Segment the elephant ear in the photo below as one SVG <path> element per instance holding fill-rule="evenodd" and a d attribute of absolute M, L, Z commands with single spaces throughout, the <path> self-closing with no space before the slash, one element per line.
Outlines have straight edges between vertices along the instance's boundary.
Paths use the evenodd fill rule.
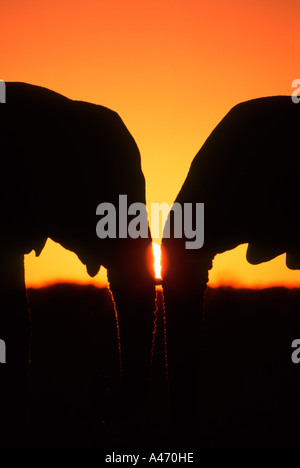
<path fill-rule="evenodd" d="M 41 253 L 45 245 L 47 240 L 47 236 L 35 236 L 35 237 L 30 239 L 30 240 L 26 239 L 22 241 L 20 241 L 22 253 L 25 254 L 29 254 L 33 249 L 35 252 L 35 256 L 38 257 Z"/>
<path fill-rule="evenodd" d="M 280 248 L 269 243 L 264 241 L 256 241 L 252 242 L 249 242 L 246 255 L 247 260 L 250 264 L 255 265 L 265 262 L 269 261 L 280 255 L 284 253 L 284 249 Z"/>
<path fill-rule="evenodd" d="M 41 237 L 34 242 L 34 245 L 33 249 L 35 252 L 36 257 L 39 257 L 46 243 L 47 239 L 46 235 L 45 237 Z"/>
<path fill-rule="evenodd" d="M 299 270 L 300 268 L 300 250 L 296 248 L 294 249 L 289 249 L 286 254 L 286 264 L 289 269 L 295 270 Z"/>

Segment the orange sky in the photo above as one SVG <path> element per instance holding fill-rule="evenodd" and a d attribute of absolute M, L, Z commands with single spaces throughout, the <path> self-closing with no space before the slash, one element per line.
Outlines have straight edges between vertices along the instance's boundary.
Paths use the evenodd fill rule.
<path fill-rule="evenodd" d="M 147 183 L 147 203 L 164 201 L 171 204 L 184 181 L 192 159 L 211 131 L 232 106 L 241 101 L 265 95 L 292 94 L 291 82 L 300 76 L 298 64 L 300 1 L 296 0 L 266 0 L 262 1 L 218 0 L 207 2 L 199 0 L 59 0 L 2 0 L 0 6 L 0 78 L 9 81 L 23 81 L 48 87 L 71 98 L 95 102 L 116 110 L 121 116 L 136 140 L 141 152 L 143 169 Z M 262 266 L 250 266 L 245 259 L 245 245 L 215 258 L 215 267 L 210 277 L 210 285 L 230 284 L 237 286 L 263 286 L 277 284 L 300 286 L 300 274 L 286 269 L 283 256 Z M 36 259 L 33 253 L 26 256 L 26 279 L 29 286 L 60 280 L 103 283 L 106 272 L 99 273 L 95 280 L 91 280 L 75 255 L 49 241 L 40 258 Z"/>

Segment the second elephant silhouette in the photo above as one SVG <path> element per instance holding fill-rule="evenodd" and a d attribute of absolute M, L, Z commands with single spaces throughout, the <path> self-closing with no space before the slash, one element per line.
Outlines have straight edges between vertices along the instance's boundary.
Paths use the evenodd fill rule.
<path fill-rule="evenodd" d="M 175 425 L 179 443 L 197 442 L 197 429 L 199 425 L 199 412 L 204 402 L 199 402 L 199 390 L 201 383 L 198 379 L 197 368 L 201 351 L 200 332 L 202 327 L 204 294 L 215 255 L 224 252 L 244 243 L 248 243 L 247 258 L 250 263 L 256 264 L 270 260 L 285 252 L 288 268 L 300 269 L 300 219 L 298 214 L 300 169 L 299 146 L 298 140 L 300 124 L 300 106 L 294 104 L 289 96 L 276 96 L 256 99 L 238 104 L 226 115 L 209 136 L 193 161 L 185 181 L 175 201 L 183 206 L 184 203 L 204 203 L 204 246 L 198 250 L 187 250 L 185 246 L 186 238 L 177 239 L 172 232 L 170 238 L 165 237 L 162 242 L 163 258 L 163 286 L 166 311 L 169 370 L 173 398 Z M 168 222 L 172 225 L 173 213 L 170 213 Z"/>

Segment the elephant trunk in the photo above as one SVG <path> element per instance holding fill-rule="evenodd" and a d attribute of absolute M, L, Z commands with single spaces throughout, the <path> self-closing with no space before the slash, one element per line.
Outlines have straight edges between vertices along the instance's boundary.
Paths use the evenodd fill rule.
<path fill-rule="evenodd" d="M 122 367 L 124 378 L 140 378 L 147 379 L 150 371 L 151 350 L 154 326 L 155 294 L 155 287 L 153 278 L 145 278 L 144 273 L 127 268 L 126 273 L 129 277 L 124 279 L 124 274 L 120 273 L 120 269 L 116 272 L 111 270 L 108 274 L 111 289 L 117 312 L 120 339 Z"/>
<path fill-rule="evenodd" d="M 147 256 L 153 264 L 151 256 L 151 239 L 137 239 L 132 241 L 132 245 L 127 245 L 115 264 L 108 268 L 108 278 L 116 308 L 118 320 L 121 351 L 122 373 L 122 388 L 139 398 L 149 383 L 150 367 L 155 315 L 155 283 L 152 265 L 148 264 Z"/>
<path fill-rule="evenodd" d="M 192 446 L 194 441 L 198 446 L 199 416 L 199 388 L 200 384 L 199 367 L 199 361 L 201 357 L 201 333 L 203 318 L 204 295 L 208 279 L 208 271 L 211 267 L 211 261 L 209 256 L 202 253 L 196 256 L 194 252 L 185 250 L 182 240 L 163 239 L 163 289 L 166 318 L 167 336 L 168 370 L 170 390 L 171 409 L 173 428 L 174 444 L 178 446 Z"/>
<path fill-rule="evenodd" d="M 124 255 L 120 257 L 116 265 L 108 269 L 108 278 L 114 301 L 118 319 L 121 359 L 121 378 L 119 392 L 115 407 L 115 419 L 120 432 L 120 438 L 124 447 L 149 444 L 152 439 L 152 430 L 149 421 L 149 404 L 152 400 L 150 380 L 150 370 L 155 314 L 155 285 L 154 276 L 148 268 L 146 258 L 147 252 L 151 246 L 151 240 L 145 244 L 141 241 L 142 247 L 135 250 L 127 248 Z"/>

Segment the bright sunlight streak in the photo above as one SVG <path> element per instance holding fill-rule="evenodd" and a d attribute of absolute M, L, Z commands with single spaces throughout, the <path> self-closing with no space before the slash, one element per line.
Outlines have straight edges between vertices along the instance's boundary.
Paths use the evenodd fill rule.
<path fill-rule="evenodd" d="M 152 246 L 154 258 L 154 263 L 155 277 L 159 279 L 161 278 L 161 249 L 160 245 L 156 244 L 157 243 L 152 242 Z"/>

